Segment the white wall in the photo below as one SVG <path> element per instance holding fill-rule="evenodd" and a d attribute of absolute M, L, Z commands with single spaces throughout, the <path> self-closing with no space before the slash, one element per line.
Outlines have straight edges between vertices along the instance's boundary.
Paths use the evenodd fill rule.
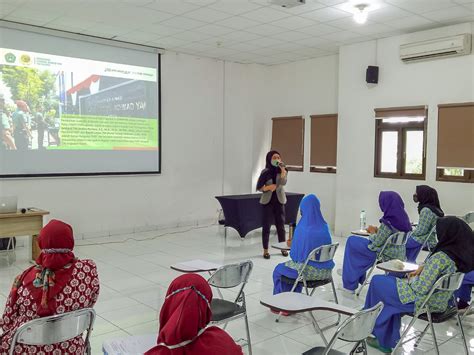
<path fill-rule="evenodd" d="M 310 60 L 268 67 L 265 70 L 265 82 L 264 97 L 260 116 L 255 126 L 253 183 L 255 184 L 259 174 L 264 165 L 265 154 L 270 149 L 271 141 L 271 117 L 303 115 L 305 119 L 305 141 L 304 172 L 289 172 L 287 191 L 291 192 L 314 193 L 321 199 L 324 216 L 330 225 L 334 227 L 335 211 L 335 189 L 336 175 L 330 174 L 309 172 L 310 158 L 309 154 L 310 148 L 310 115 L 314 114 L 337 113 L 338 71 L 338 57 L 334 55 Z"/>
<path fill-rule="evenodd" d="M 474 190 L 471 184 L 436 181 L 437 104 L 474 101 L 474 55 L 458 57 L 408 64 L 402 63 L 399 59 L 399 46 L 408 36 L 401 36 L 379 40 L 377 44 L 373 41 L 342 47 L 340 51 L 339 64 L 339 116 L 338 139 L 338 167 L 336 191 L 336 233 L 345 234 L 358 225 L 360 209 L 366 209 L 368 222 L 376 223 L 380 215 L 378 204 L 378 191 L 383 190 L 394 190 L 399 192 L 404 200 L 409 214 L 413 221 L 417 220 L 416 206 L 411 199 L 417 184 L 429 184 L 438 190 L 442 206 L 446 213 L 459 215 L 474 209 Z M 384 179 L 373 177 L 374 157 L 374 108 L 386 107 L 409 106 L 412 105 L 429 105 L 427 136 L 427 181 Z M 380 67 L 380 80 L 378 85 L 370 87 L 365 83 L 365 70 L 368 65 L 373 65 L 377 47 L 378 57 L 377 63 Z"/>
<path fill-rule="evenodd" d="M 104 177 L 12 180 L 0 181 L 0 195 L 18 195 L 20 206 L 37 206 L 51 211 L 51 217 L 62 219 L 72 224 L 79 239 L 85 233 L 87 237 L 152 228 L 159 226 L 193 222 L 215 218 L 218 205 L 213 197 L 222 193 L 224 147 L 222 138 L 223 126 L 223 61 L 166 53 L 162 58 L 162 148 L 162 176 Z M 226 81 L 233 93 L 225 99 L 232 112 L 229 120 L 238 120 L 240 116 L 248 120 L 250 116 L 245 110 L 240 114 L 238 109 L 245 108 L 245 99 L 233 105 L 233 100 L 239 97 L 239 93 L 247 89 L 239 87 L 247 83 L 239 81 L 231 82 L 246 70 L 242 66 L 234 65 L 230 69 L 230 81 Z M 226 146 L 227 154 L 249 162 L 251 155 L 236 137 L 229 137 L 229 142 L 236 139 L 231 146 Z M 250 162 L 247 170 L 239 165 L 240 179 L 247 179 L 250 186 Z M 239 154 L 231 153 L 234 148 Z M 242 187 L 235 189 L 241 192 Z"/>

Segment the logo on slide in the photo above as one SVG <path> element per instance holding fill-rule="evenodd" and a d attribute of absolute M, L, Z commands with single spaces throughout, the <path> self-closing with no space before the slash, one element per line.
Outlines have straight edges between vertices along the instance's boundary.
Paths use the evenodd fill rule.
<path fill-rule="evenodd" d="M 6 53 L 5 56 L 4 56 L 7 63 L 14 63 L 16 60 L 16 56 L 12 53 Z"/>
<path fill-rule="evenodd" d="M 23 54 L 22 56 L 21 54 L 20 60 L 23 64 L 27 65 L 31 63 L 31 57 L 29 55 L 25 54 Z"/>

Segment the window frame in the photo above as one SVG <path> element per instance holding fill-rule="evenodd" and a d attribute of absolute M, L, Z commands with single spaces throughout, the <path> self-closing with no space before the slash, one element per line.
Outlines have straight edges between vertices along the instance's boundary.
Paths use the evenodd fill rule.
<path fill-rule="evenodd" d="M 445 175 L 444 172 L 445 169 L 450 169 L 447 167 L 445 168 L 437 168 L 436 171 L 436 181 L 449 182 L 474 183 L 474 169 L 464 169 L 464 175 L 462 176 Z"/>
<path fill-rule="evenodd" d="M 301 151 L 302 165 L 300 166 L 290 165 L 292 164 L 286 165 L 286 170 L 296 172 L 304 172 L 304 157 L 305 149 L 304 151 L 305 131 L 305 117 L 302 115 L 297 115 L 293 116 L 280 116 L 271 118 L 272 125 L 271 136 L 271 150 L 275 149 L 276 150 L 281 151 L 274 147 L 273 135 L 274 131 L 274 122 L 281 120 L 301 120 L 302 127 L 301 136 Z M 283 161 L 285 158 L 284 153 L 280 152 L 283 154 Z"/>
<path fill-rule="evenodd" d="M 327 117 L 335 118 L 336 122 L 336 127 L 339 123 L 339 117 L 338 113 L 334 113 L 330 114 L 318 114 L 310 115 L 310 121 L 311 125 L 310 132 L 310 148 L 309 152 L 310 156 L 310 173 L 318 173 L 337 174 L 337 155 L 336 158 L 336 166 L 319 166 L 311 165 L 311 159 L 312 139 L 313 119 L 324 118 L 329 118 Z M 338 133 L 336 130 L 336 156 L 337 154 L 337 145 Z"/>
<path fill-rule="evenodd" d="M 426 154 L 427 132 L 428 112 L 425 110 L 424 122 L 409 122 L 391 123 L 383 122 L 383 119 L 390 119 L 390 117 L 383 118 L 383 117 L 375 119 L 375 138 L 374 161 L 374 177 L 381 178 L 403 179 L 412 180 L 426 180 Z M 423 131 L 422 174 L 409 174 L 405 172 L 407 133 L 409 131 Z M 398 132 L 397 163 L 397 173 L 387 173 L 381 171 L 382 145 L 382 133 L 387 132 Z"/>

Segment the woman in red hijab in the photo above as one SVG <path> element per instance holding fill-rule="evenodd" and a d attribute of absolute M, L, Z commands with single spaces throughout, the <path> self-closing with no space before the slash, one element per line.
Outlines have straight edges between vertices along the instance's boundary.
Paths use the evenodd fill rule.
<path fill-rule="evenodd" d="M 212 290 L 204 278 L 196 274 L 185 274 L 175 279 L 169 287 L 165 301 L 160 313 L 160 327 L 156 346 L 145 353 L 145 355 L 186 355 L 190 354 L 201 355 L 243 355 L 242 350 L 225 331 L 217 327 L 208 327 L 212 315 L 210 305 L 212 298 Z"/>
<path fill-rule="evenodd" d="M 99 294 L 99 281 L 95 263 L 90 260 L 79 260 L 73 255 L 74 242 L 73 231 L 70 225 L 57 220 L 52 220 L 41 230 L 38 240 L 41 253 L 37 260 L 35 265 L 27 269 L 19 276 L 15 280 L 6 304 L 4 313 L 0 321 L 0 328 L 4 331 L 0 338 L 0 354 L 7 353 L 13 336 L 18 327 L 27 322 L 37 318 L 64 313 L 79 309 L 93 307 Z M 16 345 L 14 354 L 33 354 L 37 353 L 48 354 L 85 354 L 85 345 L 82 337 L 77 337 L 72 340 L 58 344 L 43 346 L 30 346 Z"/>

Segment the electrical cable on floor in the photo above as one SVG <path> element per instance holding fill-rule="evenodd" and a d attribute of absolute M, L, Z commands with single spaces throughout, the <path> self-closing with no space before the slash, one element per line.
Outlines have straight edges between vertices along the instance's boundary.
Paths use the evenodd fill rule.
<path fill-rule="evenodd" d="M 123 240 L 102 242 L 83 244 L 77 244 L 76 247 L 89 246 L 94 246 L 110 244 L 116 244 L 125 243 L 129 241 L 134 241 L 138 242 L 149 241 L 157 239 L 157 238 L 169 235 L 179 234 L 182 233 L 186 233 L 194 230 L 208 228 L 217 225 L 217 223 L 212 224 L 200 226 L 196 226 L 185 230 L 181 230 L 177 231 L 163 233 L 149 238 L 138 239 L 134 237 L 129 237 Z"/>

